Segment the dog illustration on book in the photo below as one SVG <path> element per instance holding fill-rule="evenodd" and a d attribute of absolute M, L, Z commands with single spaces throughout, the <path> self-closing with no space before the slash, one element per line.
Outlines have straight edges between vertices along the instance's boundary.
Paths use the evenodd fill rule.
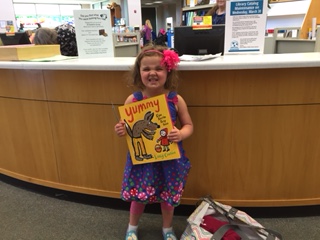
<path fill-rule="evenodd" d="M 151 154 L 148 154 L 145 146 L 143 136 L 148 140 L 153 140 L 154 136 L 156 132 L 155 130 L 160 127 L 157 123 L 153 122 L 152 123 L 153 116 L 154 118 L 154 113 L 150 111 L 148 111 L 144 116 L 144 120 L 139 120 L 135 122 L 132 128 L 129 125 L 124 119 L 125 123 L 126 130 L 131 139 L 132 145 L 134 150 L 135 158 L 138 161 L 143 161 L 143 159 L 149 159 L 153 157 Z"/>

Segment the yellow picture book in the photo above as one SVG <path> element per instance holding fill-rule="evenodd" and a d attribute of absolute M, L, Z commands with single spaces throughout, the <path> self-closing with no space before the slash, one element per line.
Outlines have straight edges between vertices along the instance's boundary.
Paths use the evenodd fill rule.
<path fill-rule="evenodd" d="M 124 120 L 127 133 L 126 139 L 133 164 L 142 164 L 176 159 L 180 157 L 180 152 L 177 143 L 171 142 L 167 139 L 167 134 L 172 130 L 173 126 L 165 94 L 135 102 L 119 107 L 119 112 L 122 120 Z"/>

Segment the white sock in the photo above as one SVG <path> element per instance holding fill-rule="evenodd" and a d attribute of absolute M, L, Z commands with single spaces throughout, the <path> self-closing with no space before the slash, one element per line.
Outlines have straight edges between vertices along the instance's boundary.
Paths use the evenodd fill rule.
<path fill-rule="evenodd" d="M 133 231 L 137 232 L 138 228 L 138 224 L 137 226 L 130 225 L 129 223 L 128 227 L 127 232 L 132 231 Z"/>
<path fill-rule="evenodd" d="M 162 228 L 164 234 L 168 233 L 169 232 L 173 232 L 173 228 L 171 227 L 169 228 Z"/>

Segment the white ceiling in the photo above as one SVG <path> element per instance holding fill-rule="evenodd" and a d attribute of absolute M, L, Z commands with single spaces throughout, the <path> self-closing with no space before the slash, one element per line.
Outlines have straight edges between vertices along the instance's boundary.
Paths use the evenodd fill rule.
<path fill-rule="evenodd" d="M 156 5 L 171 4 L 176 4 L 177 1 L 171 0 L 141 0 L 141 5 L 143 5 L 143 6 L 147 4 L 148 3 L 153 3 L 151 4 Z"/>
<path fill-rule="evenodd" d="M 91 4 L 103 1 L 101 0 L 13 0 L 13 3 L 47 3 L 71 4 Z M 173 0 L 141 0 L 141 5 L 144 6 L 156 6 L 166 4 L 174 4 L 177 2 Z M 148 5 L 148 3 L 152 3 L 152 5 Z M 131 0 L 127 0 L 129 1 Z"/>

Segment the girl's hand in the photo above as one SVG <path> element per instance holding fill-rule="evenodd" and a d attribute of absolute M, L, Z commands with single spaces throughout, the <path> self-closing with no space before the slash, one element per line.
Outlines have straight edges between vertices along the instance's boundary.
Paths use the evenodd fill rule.
<path fill-rule="evenodd" d="M 125 122 L 122 120 L 120 120 L 119 123 L 116 124 L 114 128 L 115 131 L 118 136 L 121 137 L 126 135 Z"/>
<path fill-rule="evenodd" d="M 182 139 L 181 131 L 177 128 L 176 129 L 175 125 L 168 135 L 168 139 L 172 142 L 180 142 Z"/>

